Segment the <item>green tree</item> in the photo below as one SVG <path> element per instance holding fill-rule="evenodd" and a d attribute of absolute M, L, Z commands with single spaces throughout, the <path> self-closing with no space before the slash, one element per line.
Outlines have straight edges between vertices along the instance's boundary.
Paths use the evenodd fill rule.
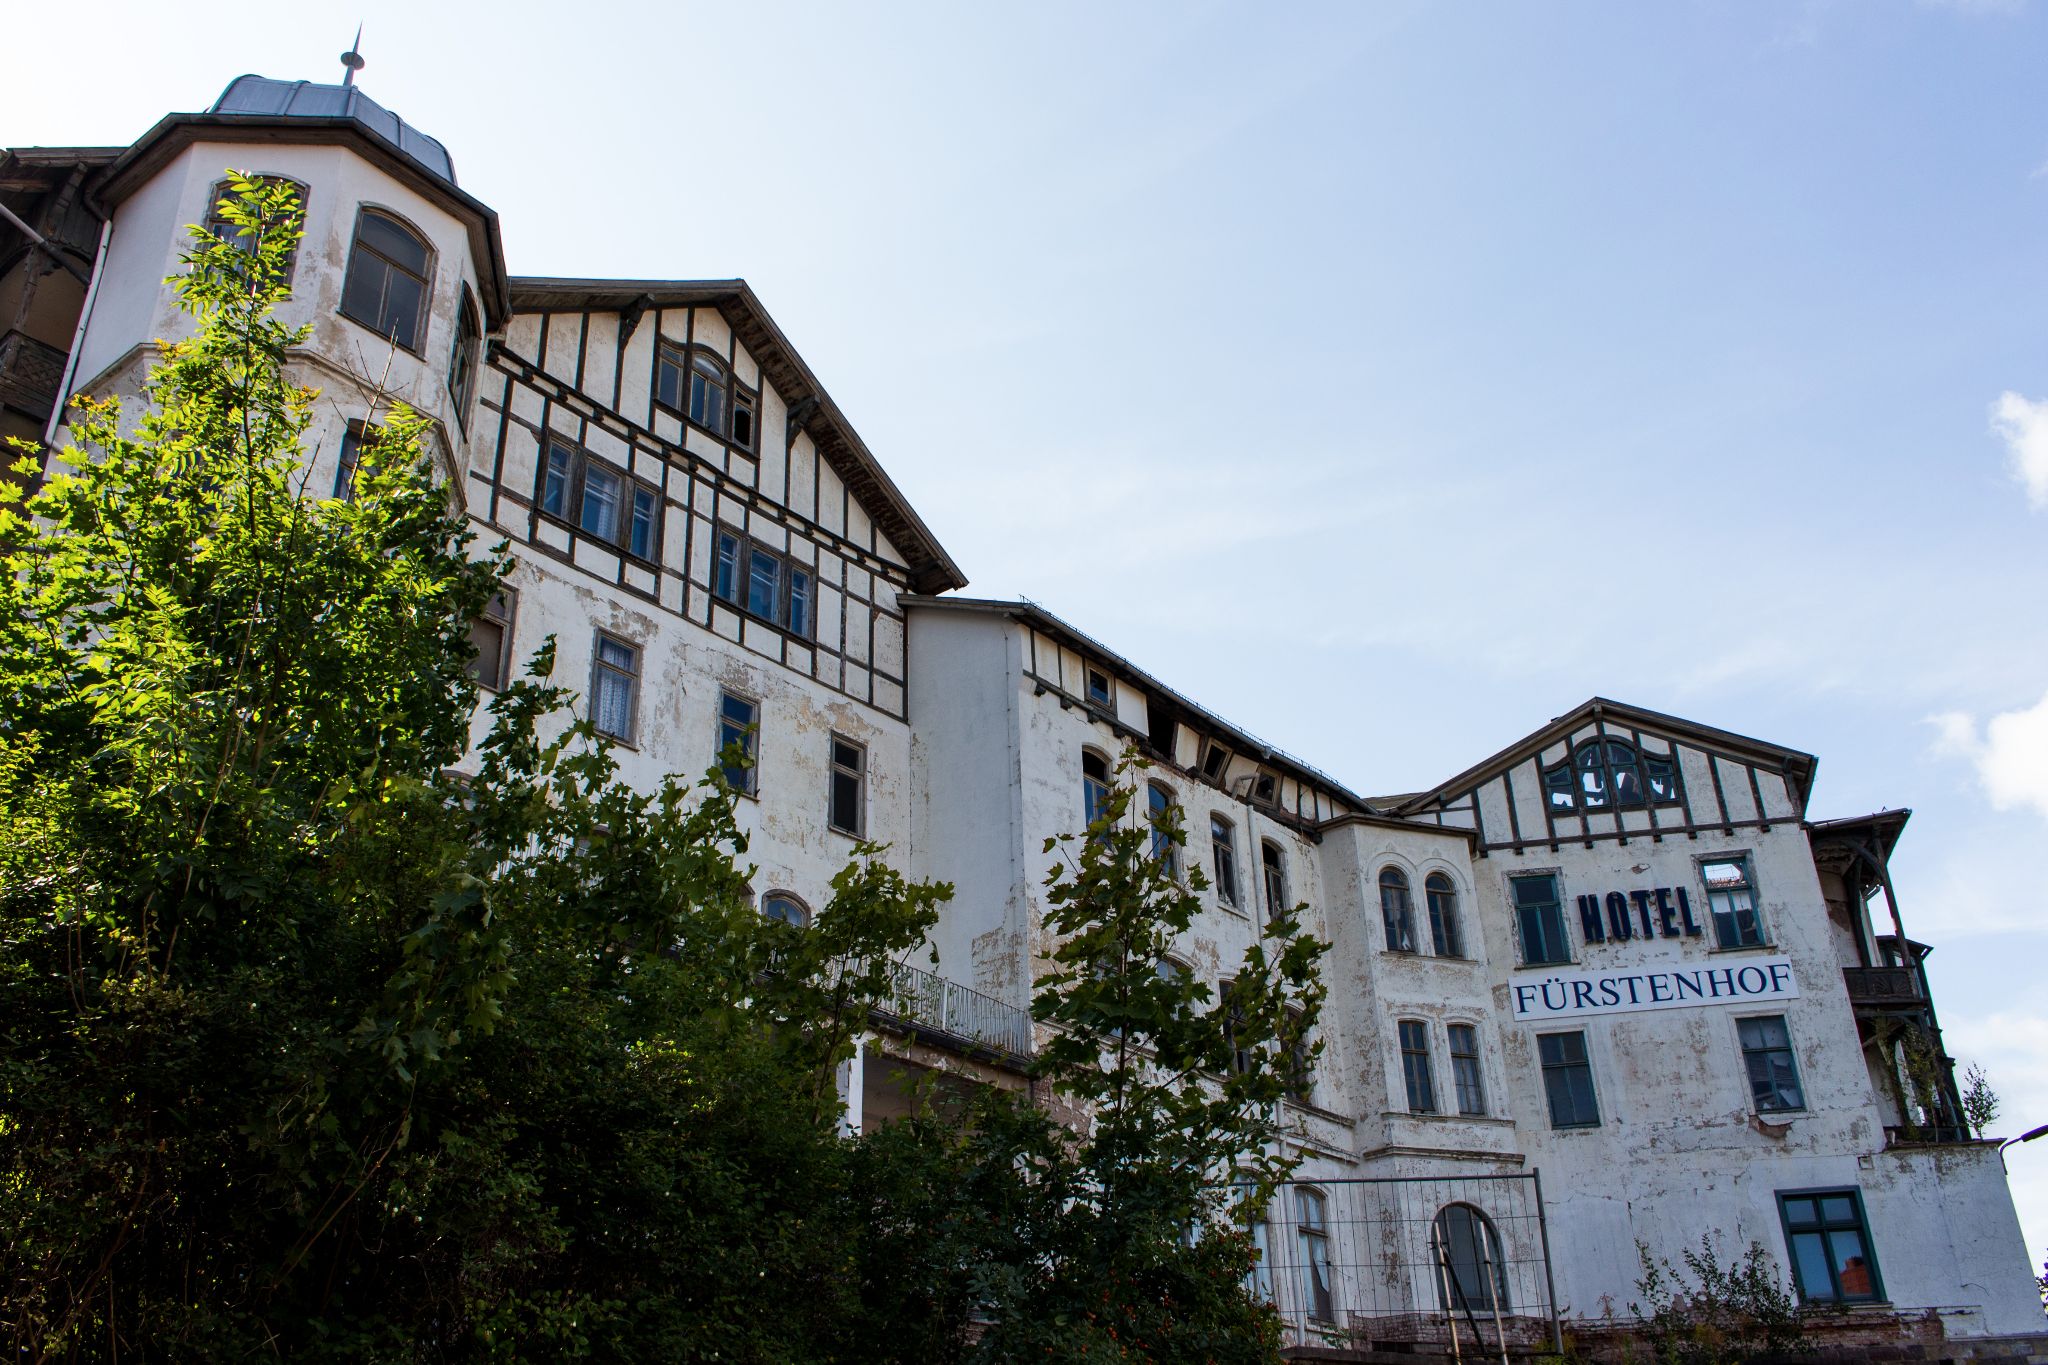
<path fill-rule="evenodd" d="M 755 913 L 730 793 L 717 778 L 634 793 L 552 672 L 552 640 L 492 702 L 487 734 L 473 746 L 467 627 L 503 574 L 502 552 L 480 552 L 422 451 L 423 418 L 394 406 L 347 502 L 306 497 L 304 447 L 314 395 L 286 381 L 285 354 L 306 339 L 270 316 L 299 220 L 288 188 L 237 178 L 225 208 L 239 244 L 196 232 L 176 289 L 197 330 L 162 353 L 138 411 L 80 402 L 65 468 L 28 502 L 0 491 L 0 1207 L 0 1307 L 16 1359 L 302 1356 L 344 1359 L 541 1358 L 780 1360 L 831 1357 L 853 1319 L 862 1173 L 834 1132 L 833 1071 L 888 984 L 882 961 L 921 942 L 946 888 L 908 883 L 862 847 L 808 933 Z"/>
<path fill-rule="evenodd" d="M 1737 1365 L 1761 1358 L 1780 1359 L 1810 1355 L 1818 1348 L 1805 1331 L 1800 1312 L 1771 1253 L 1758 1242 L 1750 1241 L 1739 1259 L 1723 1265 L 1710 1238 L 1703 1233 L 1699 1247 L 1682 1250 L 1683 1272 L 1666 1259 L 1654 1259 L 1645 1243 L 1636 1243 L 1642 1272 L 1636 1286 L 1646 1304 L 1631 1303 L 1630 1312 L 1642 1322 L 1644 1335 L 1657 1365 Z"/>
<path fill-rule="evenodd" d="M 1972 1063 L 1964 1074 L 1964 1085 L 1960 1096 L 1964 1120 L 1975 1137 L 1982 1140 L 1991 1124 L 1997 1120 L 2001 1107 L 2000 1097 L 1990 1085 L 1986 1074 L 1979 1064 Z"/>

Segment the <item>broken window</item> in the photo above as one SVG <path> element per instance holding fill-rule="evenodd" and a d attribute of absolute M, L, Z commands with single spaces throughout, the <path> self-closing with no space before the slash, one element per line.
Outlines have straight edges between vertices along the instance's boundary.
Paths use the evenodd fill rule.
<path fill-rule="evenodd" d="M 1738 1020 L 1738 1033 L 1754 1102 L 1760 1112 L 1802 1111 L 1806 1105 L 1784 1016 L 1766 1016 Z"/>
<path fill-rule="evenodd" d="M 1437 1106 L 1432 1075 L 1427 1023 L 1416 1020 L 1402 1020 L 1397 1024 L 1408 1110 L 1413 1113 L 1436 1114 Z"/>
<path fill-rule="evenodd" d="M 1219 745 L 1211 743 L 1206 746 L 1201 762 L 1203 776 L 1210 781 L 1221 785 L 1231 758 L 1230 752 Z"/>
<path fill-rule="evenodd" d="M 1310 1320 L 1325 1323 L 1336 1322 L 1327 1222 L 1326 1197 L 1321 1191 L 1304 1186 L 1296 1188 L 1297 1226 L 1302 1280 L 1301 1293 Z"/>
<path fill-rule="evenodd" d="M 1679 803 L 1676 766 L 1670 756 L 1641 753 L 1630 743 L 1615 739 L 1595 739 L 1582 742 L 1561 762 L 1543 771 L 1546 798 L 1554 811 L 1593 810 Z"/>
<path fill-rule="evenodd" d="M 470 676 L 486 689 L 495 691 L 501 688 L 510 671 L 513 621 L 516 607 L 516 591 L 504 587 L 491 596 L 482 614 L 470 623 L 469 640 L 473 655 L 469 668 Z"/>
<path fill-rule="evenodd" d="M 1417 951 L 1414 915 L 1408 879 L 1400 869 L 1390 866 L 1383 869 L 1378 878 L 1387 950 L 1412 954 Z"/>
<path fill-rule="evenodd" d="M 1761 946 L 1765 944 L 1747 855 L 1706 861 L 1701 866 L 1717 947 L 1725 949 Z"/>
<path fill-rule="evenodd" d="M 1484 1086 L 1475 1025 L 1467 1024 L 1450 1024 L 1447 1029 L 1458 1111 L 1463 1116 L 1483 1116 L 1486 1112 Z"/>
<path fill-rule="evenodd" d="M 397 345 L 418 354 L 425 340 L 431 254 L 425 239 L 394 216 L 366 207 L 360 211 L 345 276 L 340 312 Z"/>
<path fill-rule="evenodd" d="M 1570 954 L 1555 874 L 1511 877 L 1511 892 L 1521 941 L 1523 965 L 1556 965 L 1570 962 Z"/>
<path fill-rule="evenodd" d="M 1279 846 L 1269 840 L 1261 841 L 1261 856 L 1263 885 L 1266 901 L 1266 912 L 1269 920 L 1275 920 L 1286 914 L 1291 908 L 1284 856 Z"/>
<path fill-rule="evenodd" d="M 1240 906 L 1240 901 L 1234 849 L 1234 828 L 1228 820 L 1212 814 L 1211 827 L 1213 878 L 1219 897 L 1223 903 L 1234 908 Z"/>

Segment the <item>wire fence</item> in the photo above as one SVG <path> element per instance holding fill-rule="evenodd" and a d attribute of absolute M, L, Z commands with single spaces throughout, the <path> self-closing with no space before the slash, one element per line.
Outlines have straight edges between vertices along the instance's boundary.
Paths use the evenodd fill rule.
<path fill-rule="evenodd" d="M 1510 1348 L 1557 1347 L 1558 1334 L 1547 1230 L 1537 1172 L 1490 1175 L 1358 1178 L 1291 1182 L 1281 1187 L 1253 1232 L 1261 1256 L 1253 1288 L 1276 1304 L 1293 1342 L 1364 1348 L 1426 1345 L 1449 1353 L 1504 1360 Z"/>

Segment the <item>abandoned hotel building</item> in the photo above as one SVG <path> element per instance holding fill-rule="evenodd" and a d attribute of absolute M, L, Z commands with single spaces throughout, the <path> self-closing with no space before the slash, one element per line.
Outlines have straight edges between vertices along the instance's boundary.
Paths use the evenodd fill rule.
<path fill-rule="evenodd" d="M 295 182 L 307 215 L 282 320 L 312 327 L 292 365 L 323 394 L 310 457 L 314 487 L 344 497 L 379 386 L 428 415 L 450 486 L 487 542 L 510 541 L 517 567 L 475 634 L 485 689 L 547 633 L 634 782 L 703 771 L 735 735 L 754 747 L 743 810 L 763 913 L 805 921 L 858 837 L 885 843 L 910 872 L 957 886 L 932 942 L 847 1074 L 850 1125 L 900 1113 L 908 1075 L 936 1070 L 952 1084 L 1017 1085 L 1035 1044 L 1027 994 L 1044 951 L 1041 841 L 1082 824 L 1125 745 L 1148 756 L 1143 806 L 1176 805 L 1212 888 L 1175 966 L 1210 980 L 1241 957 L 1271 905 L 1305 902 L 1310 929 L 1332 943 L 1320 1062 L 1285 1109 L 1303 1164 L 1262 1223 L 1259 1282 L 1303 1339 L 1538 1332 L 1624 1313 L 1638 1274 L 1636 1242 L 1672 1258 L 1706 1233 L 1771 1249 L 1800 1299 L 1951 1340 L 2041 1331 L 2042 1314 L 1996 1145 L 1970 1139 L 1927 991 L 1923 945 L 1909 937 L 1886 868 L 1907 812 L 1816 821 L 1807 812 L 1816 760 L 1799 751 L 1616 702 L 1594 699 L 1422 793 L 1370 798 L 1265 745 L 1034 604 L 961 597 L 966 579 L 745 281 L 527 278 L 507 274 L 495 212 L 460 188 L 447 150 L 353 88 L 241 77 L 204 113 L 166 116 L 130 147 L 14 148 L 0 169 L 0 432 L 55 438 L 69 393 L 136 393 L 155 341 L 189 327 L 166 285 L 191 224 L 213 222 L 226 166 Z"/>

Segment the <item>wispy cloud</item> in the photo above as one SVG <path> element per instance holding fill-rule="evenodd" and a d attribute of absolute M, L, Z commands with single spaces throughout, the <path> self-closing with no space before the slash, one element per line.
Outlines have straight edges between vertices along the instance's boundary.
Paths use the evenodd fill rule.
<path fill-rule="evenodd" d="M 1974 717 L 1964 712 L 1946 712 L 1927 719 L 1938 730 L 1934 750 L 1943 757 L 1962 758 L 1972 763 L 1989 800 L 2000 810 L 2029 807 L 2048 820 L 2048 693 L 2031 707 L 1995 714 L 1980 729 Z"/>
<path fill-rule="evenodd" d="M 2007 444 L 2009 464 L 2015 478 L 2025 486 L 2030 505 L 2037 509 L 2048 507 L 2048 400 L 2035 401 L 2009 389 L 2001 394 L 1991 410 L 1991 429 Z"/>

